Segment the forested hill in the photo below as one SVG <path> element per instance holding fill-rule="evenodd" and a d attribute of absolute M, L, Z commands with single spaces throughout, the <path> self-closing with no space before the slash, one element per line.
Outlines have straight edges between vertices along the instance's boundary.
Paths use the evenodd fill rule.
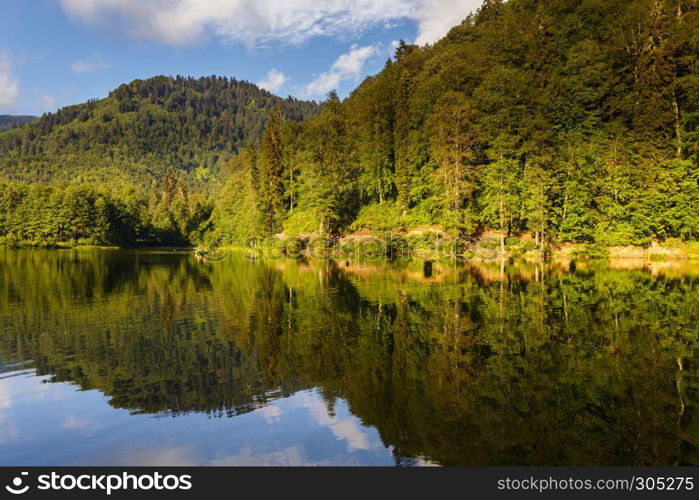
<path fill-rule="evenodd" d="M 16 127 L 37 119 L 37 116 L 25 115 L 0 115 L 0 131 L 5 130 Z"/>
<path fill-rule="evenodd" d="M 481 9 L 432 47 L 401 44 L 382 72 L 364 82 L 344 103 L 331 99 L 318 118 L 307 122 L 278 149 L 263 146 L 257 160 L 261 192 L 241 174 L 232 178 L 228 193 L 237 196 L 247 187 L 250 201 L 256 199 L 266 231 L 343 233 L 361 229 L 385 231 L 435 225 L 454 235 L 471 235 L 488 228 L 508 235 L 531 234 L 538 243 L 591 242 L 607 245 L 642 244 L 669 238 L 696 239 L 699 235 L 699 1 L 689 0 L 486 0 Z M 253 204 L 222 196 L 214 215 L 224 234 L 259 233 Z M 244 173 L 252 168 L 242 160 L 238 170 Z M 284 158 L 283 170 L 274 158 Z"/>
<path fill-rule="evenodd" d="M 229 157 L 241 147 L 259 143 L 269 111 L 279 105 L 286 119 L 296 122 L 318 114 L 318 105 L 313 102 L 279 98 L 249 82 L 219 77 L 190 78 L 158 76 L 121 85 L 106 98 L 63 108 L 54 113 L 49 113 L 26 125 L 0 134 L 0 178 L 22 181 L 113 181 L 115 176 L 143 187 L 149 187 L 153 179 L 160 179 L 167 168 L 191 172 L 193 178 L 205 179 L 215 174 L 218 161 Z"/>
<path fill-rule="evenodd" d="M 121 87 L 104 100 L 65 109 L 0 136 L 0 176 L 25 180 L 92 180 L 95 176 L 111 180 L 107 187 L 0 185 L 0 244 L 46 244 L 54 241 L 224 243 L 277 234 L 343 236 L 355 231 L 473 236 L 496 230 L 514 255 L 518 242 L 544 250 L 567 242 L 603 245 L 649 245 L 655 241 L 697 241 L 699 234 L 699 0 L 485 0 L 482 8 L 433 46 L 419 47 L 402 43 L 380 73 L 366 80 L 343 102 L 333 92 L 323 105 L 279 99 L 246 83 L 216 78 L 198 80 L 161 77 Z M 219 182 L 206 184 L 210 190 L 191 190 L 191 180 L 211 178 L 215 173 Z M 126 191 L 129 183 L 148 187 L 147 193 Z M 281 112 L 268 114 L 281 103 Z"/>

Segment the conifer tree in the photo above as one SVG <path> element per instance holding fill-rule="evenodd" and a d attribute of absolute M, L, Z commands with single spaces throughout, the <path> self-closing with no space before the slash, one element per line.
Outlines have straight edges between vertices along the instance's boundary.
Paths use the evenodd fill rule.
<path fill-rule="evenodd" d="M 272 234 L 281 230 L 284 213 L 284 172 L 282 135 L 283 117 L 280 108 L 276 108 L 271 114 L 264 134 L 257 162 L 258 201 L 263 230 L 268 234 Z"/>

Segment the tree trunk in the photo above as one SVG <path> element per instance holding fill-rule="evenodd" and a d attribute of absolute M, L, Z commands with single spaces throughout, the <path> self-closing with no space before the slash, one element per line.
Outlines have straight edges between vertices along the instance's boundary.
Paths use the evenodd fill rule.
<path fill-rule="evenodd" d="M 504 259 L 506 249 L 505 244 L 505 232 L 504 209 L 504 205 L 502 193 L 501 192 L 499 209 L 500 213 L 500 235 L 501 251 L 501 255 Z"/>
<path fill-rule="evenodd" d="M 681 123 L 681 117 L 680 110 L 675 91 L 673 88 L 673 107 L 675 119 L 675 131 L 677 143 L 677 157 L 681 158 L 683 153 L 682 146 Z"/>
<path fill-rule="evenodd" d="M 686 409 L 683 395 L 682 384 L 683 373 L 684 369 L 682 357 L 677 357 L 677 363 L 679 371 L 677 372 L 676 381 L 676 386 L 679 399 L 678 423 L 681 421 Z"/>
<path fill-rule="evenodd" d="M 293 186 L 293 179 L 294 181 L 293 174 L 293 170 L 290 170 L 291 189 L 290 190 L 290 206 L 289 210 L 292 211 L 293 209 L 294 204 L 293 191 L 294 187 Z"/>

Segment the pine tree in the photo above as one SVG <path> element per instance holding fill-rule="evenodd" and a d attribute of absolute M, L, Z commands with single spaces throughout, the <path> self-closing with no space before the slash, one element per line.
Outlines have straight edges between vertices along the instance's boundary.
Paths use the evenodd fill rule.
<path fill-rule="evenodd" d="M 397 192 L 397 202 L 404 215 L 410 207 L 410 193 L 413 174 L 410 158 L 410 128 L 411 114 L 410 110 L 411 76 L 407 70 L 400 75 L 396 95 L 394 134 L 395 181 Z"/>
<path fill-rule="evenodd" d="M 257 163 L 258 172 L 258 198 L 260 215 L 262 219 L 262 228 L 268 234 L 273 234 L 281 230 L 283 218 L 285 214 L 284 208 L 284 172 L 282 135 L 283 117 L 280 108 L 276 108 L 270 116 L 263 138 Z"/>
<path fill-rule="evenodd" d="M 429 126 L 431 132 L 430 151 L 438 167 L 435 173 L 443 201 L 444 221 L 447 226 L 460 232 L 472 229 L 470 222 L 473 218 L 468 206 L 477 185 L 478 166 L 481 162 L 481 137 L 474 108 L 461 93 L 449 93 L 444 95 L 435 108 Z"/>
<path fill-rule="evenodd" d="M 492 146 L 488 153 L 488 163 L 484 167 L 482 183 L 483 192 L 480 198 L 483 220 L 490 227 L 497 227 L 500 232 L 500 242 L 501 252 L 504 256 L 506 247 L 505 240 L 513 224 L 513 220 L 517 215 L 518 209 L 521 174 L 519 167 L 519 163 L 514 154 L 512 145 L 507 137 L 500 137 L 494 141 Z"/>
<path fill-rule="evenodd" d="M 551 176 L 543 166 L 532 161 L 525 167 L 524 174 L 524 215 L 528 221 L 529 228 L 534 234 L 536 244 L 543 254 L 546 248 L 546 236 L 549 223 L 550 209 L 550 205 L 549 192 L 551 184 Z"/>

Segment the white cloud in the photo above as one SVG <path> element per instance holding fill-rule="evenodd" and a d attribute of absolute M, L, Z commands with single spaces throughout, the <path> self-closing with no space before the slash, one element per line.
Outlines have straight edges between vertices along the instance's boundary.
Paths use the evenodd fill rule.
<path fill-rule="evenodd" d="M 77 61 L 71 64 L 71 70 L 77 74 L 91 73 L 101 69 L 105 69 L 109 67 L 109 64 L 104 60 L 99 52 L 95 52 L 94 54 L 85 60 Z"/>
<path fill-rule="evenodd" d="M 418 32 L 415 43 L 421 45 L 435 42 L 444 36 L 454 26 L 460 24 L 471 11 L 475 11 L 482 4 L 482 0 L 425 0 L 414 3 L 418 4 L 412 18 L 417 22 L 418 28 Z"/>
<path fill-rule="evenodd" d="M 301 406 L 307 409 L 311 417 L 315 420 L 318 425 L 329 428 L 337 440 L 346 441 L 347 447 L 347 451 L 351 453 L 357 450 L 371 450 L 379 447 L 378 443 L 372 443 L 370 437 L 366 432 L 366 430 L 356 417 L 352 416 L 346 417 L 339 417 L 335 415 L 330 415 L 324 401 L 316 394 L 309 392 L 304 392 L 296 395 L 295 402 Z"/>
<path fill-rule="evenodd" d="M 16 102 L 20 95 L 19 82 L 13 70 L 13 61 L 8 55 L 0 53 L 0 111 L 10 111 L 14 109 Z"/>
<path fill-rule="evenodd" d="M 373 56 L 380 52 L 378 45 L 360 47 L 356 45 L 352 45 L 349 52 L 338 57 L 329 70 L 319 75 L 301 89 L 300 94 L 305 97 L 321 97 L 332 90 L 337 88 L 342 81 L 350 79 L 357 80 L 361 76 L 365 63 Z"/>
<path fill-rule="evenodd" d="M 12 385 L 0 382 L 0 418 L 5 411 L 9 410 L 13 406 L 12 401 L 12 397 L 11 386 Z"/>
<path fill-rule="evenodd" d="M 276 69 L 277 68 L 272 68 L 266 75 L 264 78 L 257 83 L 258 86 L 270 92 L 278 92 L 289 79 L 286 75 Z"/>
<path fill-rule="evenodd" d="M 431 43 L 444 36 L 450 27 L 457 24 L 480 5 L 482 0 L 355 0 L 351 2 L 344 0 L 60 0 L 61 7 L 71 16 L 89 23 L 102 22 L 117 26 L 121 21 L 133 36 L 174 45 L 184 45 L 208 38 L 241 42 L 248 46 L 257 46 L 272 43 L 299 44 L 318 36 L 351 36 L 377 25 L 389 26 L 404 20 L 415 21 L 418 29 L 417 44 Z"/>
<path fill-rule="evenodd" d="M 56 99 L 52 95 L 46 94 L 41 94 L 39 97 L 43 110 L 48 112 L 56 110 Z"/>
<path fill-rule="evenodd" d="M 417 456 L 419 457 L 415 457 L 415 460 L 413 464 L 414 466 L 425 467 L 440 467 L 440 464 L 424 457 L 422 456 Z"/>
<path fill-rule="evenodd" d="M 72 430 L 81 431 L 84 435 L 89 436 L 93 435 L 95 432 L 103 427 L 102 423 L 100 421 L 92 419 L 85 419 L 74 415 L 70 415 L 65 418 L 62 424 L 62 429 L 67 430 Z"/>
<path fill-rule="evenodd" d="M 20 434 L 14 421 L 11 417 L 11 411 L 13 408 L 13 393 L 12 389 L 13 385 L 5 380 L 0 379 L 0 444 L 4 444 L 17 440 Z"/>
<path fill-rule="evenodd" d="M 274 404 L 271 404 L 256 411 L 266 420 L 267 424 L 271 425 L 280 421 L 283 413 L 282 409 L 278 406 Z"/>
<path fill-rule="evenodd" d="M 103 461 L 112 465 L 128 465 L 134 467 L 180 467 L 201 465 L 202 460 L 195 452 L 192 446 L 183 446 L 170 447 L 166 446 L 138 450 L 134 450 L 131 446 L 124 447 L 118 450 L 112 455 L 107 457 Z"/>
<path fill-rule="evenodd" d="M 237 454 L 229 455 L 219 456 L 209 461 L 206 465 L 213 466 L 300 466 L 311 465 L 306 457 L 306 455 L 303 445 L 298 444 L 272 451 L 260 453 L 259 449 L 254 449 L 249 445 L 244 446 Z"/>
<path fill-rule="evenodd" d="M 355 419 L 348 418 L 335 421 L 330 427 L 334 435 L 337 439 L 346 441 L 348 453 L 358 450 L 372 450 L 375 446 L 370 443 L 369 437 L 363 430 Z"/>

